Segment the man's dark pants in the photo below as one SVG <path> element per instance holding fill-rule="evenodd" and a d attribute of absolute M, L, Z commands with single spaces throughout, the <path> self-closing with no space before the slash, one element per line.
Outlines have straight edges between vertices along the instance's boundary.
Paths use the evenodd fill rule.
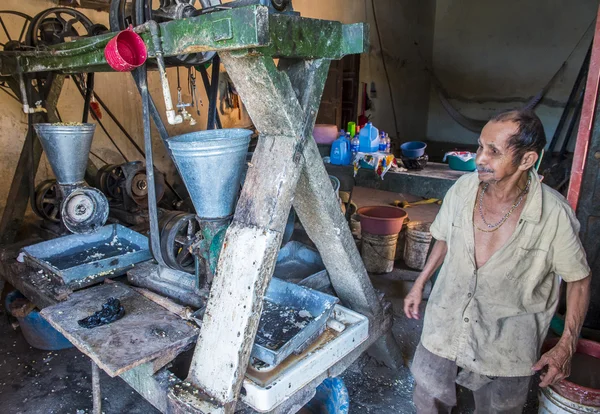
<path fill-rule="evenodd" d="M 532 377 L 498 377 L 490 378 L 471 374 L 467 371 L 462 371 L 458 375 L 459 369 L 455 362 L 433 354 L 427 350 L 419 342 L 411 368 L 416 383 L 413 398 L 418 414 L 450 413 L 452 408 L 457 404 L 456 391 L 457 375 L 460 383 L 473 391 L 475 403 L 476 414 L 520 414 L 526 402 L 530 383 Z"/>

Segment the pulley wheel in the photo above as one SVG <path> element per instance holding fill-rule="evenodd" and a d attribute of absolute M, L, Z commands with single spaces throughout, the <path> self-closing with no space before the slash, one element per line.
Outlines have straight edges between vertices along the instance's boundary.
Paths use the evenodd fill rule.
<path fill-rule="evenodd" d="M 100 189 L 107 196 L 114 200 L 122 200 L 123 196 L 121 187 L 121 183 L 125 180 L 123 169 L 120 165 L 107 164 L 99 169 L 96 178 L 96 187 Z"/>
<path fill-rule="evenodd" d="M 142 166 L 138 171 L 128 176 L 125 185 L 126 190 L 129 197 L 134 200 L 135 203 L 141 207 L 146 207 L 148 204 L 148 185 L 145 167 Z M 165 179 L 164 175 L 155 169 L 154 174 L 156 196 L 157 204 L 161 200 L 165 192 Z"/>
<path fill-rule="evenodd" d="M 200 224 L 194 214 L 184 213 L 178 213 L 165 218 L 164 223 L 161 229 L 161 249 L 163 258 L 168 266 L 173 269 L 193 273 L 195 269 L 195 259 L 188 248 L 197 240 L 196 235 L 200 229 Z"/>
<path fill-rule="evenodd" d="M 35 190 L 35 199 L 32 205 L 33 211 L 40 217 L 54 223 L 59 223 L 61 218 L 61 211 L 60 207 L 61 199 L 60 194 L 56 180 L 47 180 L 40 183 Z"/>

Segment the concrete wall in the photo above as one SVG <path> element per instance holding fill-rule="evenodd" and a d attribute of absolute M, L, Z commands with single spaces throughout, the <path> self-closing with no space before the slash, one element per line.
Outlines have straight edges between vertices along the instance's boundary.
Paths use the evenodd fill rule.
<path fill-rule="evenodd" d="M 593 35 L 593 25 L 587 32 L 576 49 L 574 48 L 596 16 L 598 5 L 597 0 L 581 0 L 577 1 L 559 0 L 545 1 L 437 0 L 433 54 L 433 71 L 452 97 L 452 103 L 461 113 L 472 118 L 485 119 L 502 110 L 520 107 L 531 97 L 541 90 L 571 53 L 566 69 L 556 80 L 545 98 L 536 109 L 544 124 L 549 141 L 552 136 Z M 463 128 L 451 119 L 440 104 L 436 94 L 432 91 L 429 108 L 427 137 L 431 140 L 458 143 L 475 143 L 478 135 Z"/>
<path fill-rule="evenodd" d="M 408 0 L 366 0 L 362 1 L 334 0 L 293 0 L 294 8 L 307 17 L 339 20 L 345 23 L 366 22 L 370 25 L 370 53 L 361 55 L 360 81 L 366 83 L 369 95 L 373 81 L 377 92 L 372 98 L 373 108 L 366 113 L 377 127 L 389 133 L 392 139 L 401 141 L 425 138 L 430 85 L 425 62 L 431 61 L 433 38 L 433 28 L 435 13 L 435 0 L 412 1 Z M 397 120 L 397 128 L 394 120 L 389 89 L 382 62 L 382 51 L 384 55 L 389 75 Z M 382 49 L 379 44 L 373 11 L 373 3 L 382 39 Z"/>

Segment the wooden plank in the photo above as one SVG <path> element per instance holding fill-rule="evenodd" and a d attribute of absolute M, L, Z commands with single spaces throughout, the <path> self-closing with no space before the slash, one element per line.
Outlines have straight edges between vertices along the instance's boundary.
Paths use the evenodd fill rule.
<path fill-rule="evenodd" d="M 47 320 L 82 352 L 87 355 L 101 368 L 112 377 L 119 375 L 131 369 L 175 350 L 184 348 L 196 339 L 198 329 L 119 282 L 101 285 L 73 293 L 68 300 L 42 310 L 41 315 Z M 110 297 L 118 298 L 125 309 L 125 315 L 120 319 L 110 324 L 89 329 L 81 327 L 77 322 L 99 310 Z"/>

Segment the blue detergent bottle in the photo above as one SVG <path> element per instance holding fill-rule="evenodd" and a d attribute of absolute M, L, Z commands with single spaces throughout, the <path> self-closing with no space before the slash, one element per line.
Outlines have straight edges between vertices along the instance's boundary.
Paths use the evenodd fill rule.
<path fill-rule="evenodd" d="M 342 131 L 339 137 L 332 144 L 330 154 L 330 163 L 336 165 L 346 165 L 350 164 L 352 156 L 350 149 L 350 141 L 347 140 L 344 131 Z"/>
<path fill-rule="evenodd" d="M 377 128 L 373 126 L 371 122 L 369 122 L 360 130 L 359 137 L 359 148 L 360 152 L 368 153 L 377 152 L 379 148 L 379 132 Z"/>

